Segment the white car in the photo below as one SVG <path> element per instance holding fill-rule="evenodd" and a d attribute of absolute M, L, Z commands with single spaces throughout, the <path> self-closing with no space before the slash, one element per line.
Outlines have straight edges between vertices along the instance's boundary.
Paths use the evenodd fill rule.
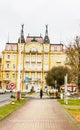
<path fill-rule="evenodd" d="M 2 89 L 0 89 L 0 94 L 4 94 L 6 92 Z"/>
<path fill-rule="evenodd" d="M 5 92 L 11 92 L 13 91 L 9 89 L 5 89 Z"/>

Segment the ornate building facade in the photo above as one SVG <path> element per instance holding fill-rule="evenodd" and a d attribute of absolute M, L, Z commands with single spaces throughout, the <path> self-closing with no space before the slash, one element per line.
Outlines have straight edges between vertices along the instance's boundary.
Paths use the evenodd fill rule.
<path fill-rule="evenodd" d="M 2 75 L 1 77 L 2 72 L 1 69 L 2 63 L 2 59 L 0 54 L 0 86 L 1 88 L 2 77 L 1 79 Z"/>
<path fill-rule="evenodd" d="M 65 50 L 64 52 L 63 44 L 51 44 L 50 41 L 48 34 L 48 26 L 46 25 L 45 37 L 44 38 L 41 36 L 27 36 L 26 41 L 24 37 L 23 24 L 22 27 L 21 32 L 21 36 L 18 40 L 18 43 L 6 43 L 4 51 L 2 53 L 2 59 L 1 76 L 1 84 L 4 89 L 9 87 L 9 83 L 13 82 L 12 83 L 16 84 L 16 86 L 15 90 L 19 89 L 18 88 L 18 84 L 20 84 L 20 89 L 21 91 L 26 89 L 31 90 L 29 89 L 33 89 L 36 91 L 42 87 L 45 88 L 43 87 L 47 86 L 46 84 L 45 77 L 49 69 L 50 70 L 52 67 L 57 66 L 63 66 L 65 65 L 66 55 Z M 29 79 L 27 83 L 26 81 L 26 77 L 27 78 Z M 20 74 L 20 83 L 18 79 Z"/>

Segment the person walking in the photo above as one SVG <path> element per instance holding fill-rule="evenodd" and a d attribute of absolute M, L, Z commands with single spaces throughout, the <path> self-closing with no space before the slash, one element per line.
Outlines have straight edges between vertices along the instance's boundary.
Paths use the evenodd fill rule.
<path fill-rule="evenodd" d="M 40 98 L 42 99 L 43 94 L 43 90 L 41 88 L 40 93 Z"/>

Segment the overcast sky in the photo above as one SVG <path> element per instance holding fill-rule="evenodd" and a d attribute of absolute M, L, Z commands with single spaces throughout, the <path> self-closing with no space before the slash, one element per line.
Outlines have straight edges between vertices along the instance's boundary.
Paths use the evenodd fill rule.
<path fill-rule="evenodd" d="M 80 34 L 80 0 L 0 0 L 0 53 L 3 49 L 4 51 L 5 44 L 8 40 L 8 36 L 9 38 L 9 42 L 17 42 L 20 35 L 21 25 L 22 24 L 24 24 L 24 33 L 25 39 L 29 32 L 30 35 L 40 35 L 40 32 L 44 38 L 45 32 L 45 24 L 48 24 L 48 28 L 49 32 L 48 32 L 50 39 L 51 43 L 58 43 L 63 42 L 61 43 L 67 44 L 75 38 L 75 36 Z"/>

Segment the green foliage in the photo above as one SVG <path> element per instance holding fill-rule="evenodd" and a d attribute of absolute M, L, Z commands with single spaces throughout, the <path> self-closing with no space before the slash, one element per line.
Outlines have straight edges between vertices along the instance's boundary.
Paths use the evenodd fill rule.
<path fill-rule="evenodd" d="M 54 86 L 55 88 L 55 82 L 56 80 L 56 84 L 58 88 L 62 85 L 64 84 L 64 77 L 67 73 L 68 75 L 68 83 L 70 79 L 70 69 L 66 67 L 60 66 L 58 67 L 54 67 L 50 70 L 48 72 L 46 78 L 46 82 L 48 85 L 53 87 Z"/>
<path fill-rule="evenodd" d="M 70 100 L 69 98 L 68 103 L 68 105 L 71 105 L 78 106 L 76 105 L 80 106 L 80 100 Z M 59 99 L 56 101 L 58 101 L 62 104 L 65 104 L 63 99 Z"/>
<path fill-rule="evenodd" d="M 67 108 L 68 112 L 72 115 L 78 116 L 77 115 L 80 117 L 80 109 L 75 109 Z"/>
<path fill-rule="evenodd" d="M 11 98 L 17 98 L 13 95 L 11 95 Z"/>
<path fill-rule="evenodd" d="M 66 109 L 73 117 L 79 121 L 80 121 L 80 108 L 74 107 L 77 106 L 79 107 L 80 105 L 80 100 L 68 100 L 68 102 L 67 107 L 69 104 L 70 108 L 66 107 Z M 64 101 L 65 100 L 59 99 L 56 101 L 60 101 L 58 102 L 64 105 L 65 104 Z M 72 106 L 72 107 L 71 108 L 71 106 Z"/>

